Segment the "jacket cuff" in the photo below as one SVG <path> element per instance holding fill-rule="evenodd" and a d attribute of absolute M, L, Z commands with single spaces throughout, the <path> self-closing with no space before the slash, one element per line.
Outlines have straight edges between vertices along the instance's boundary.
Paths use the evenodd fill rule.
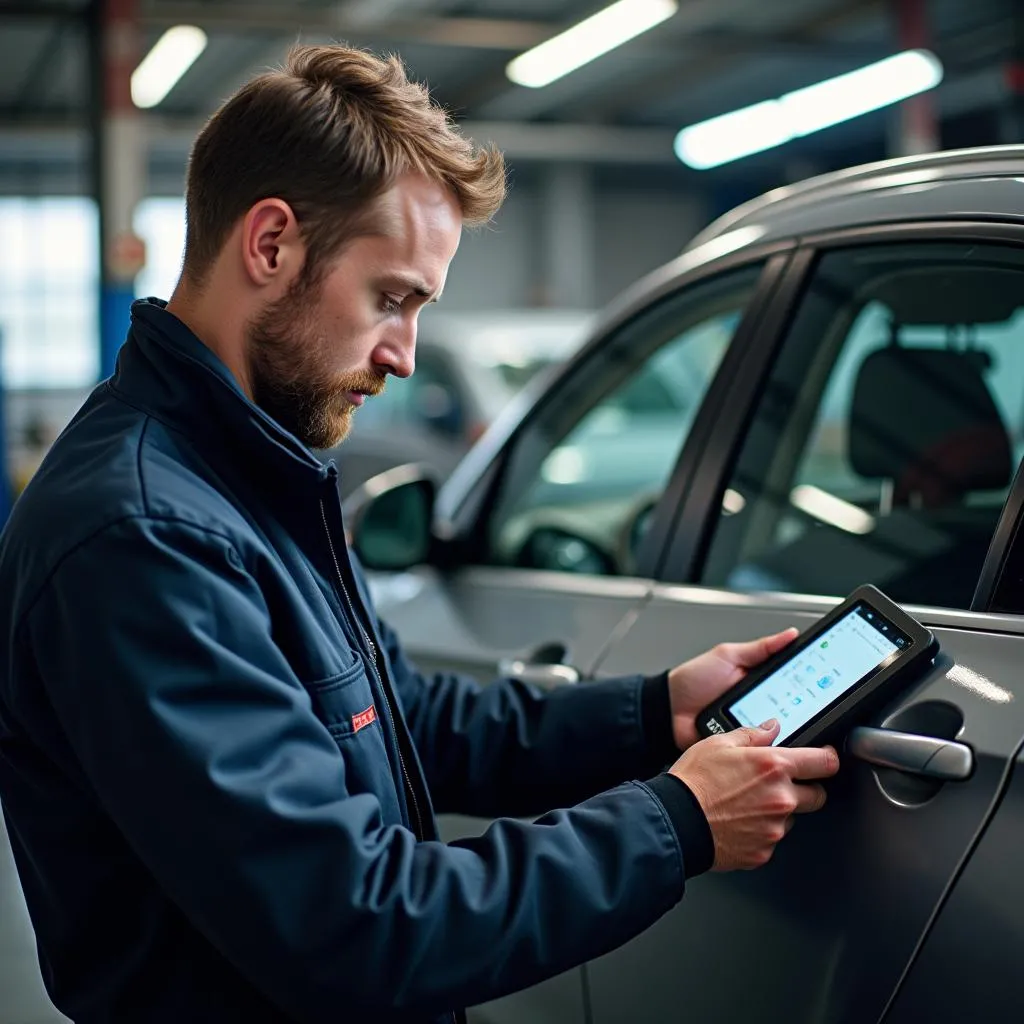
<path fill-rule="evenodd" d="M 668 670 L 659 675 L 648 677 L 643 680 L 641 692 L 641 720 L 647 751 L 652 758 L 652 764 L 661 767 L 673 763 L 681 754 L 675 743 L 673 735 L 668 680 Z"/>
<path fill-rule="evenodd" d="M 646 784 L 663 805 L 675 829 L 682 852 L 685 876 L 689 880 L 710 869 L 714 862 L 715 853 L 713 836 L 703 808 L 687 785 L 677 777 L 668 773 L 663 773 L 652 779 L 647 780 Z"/>

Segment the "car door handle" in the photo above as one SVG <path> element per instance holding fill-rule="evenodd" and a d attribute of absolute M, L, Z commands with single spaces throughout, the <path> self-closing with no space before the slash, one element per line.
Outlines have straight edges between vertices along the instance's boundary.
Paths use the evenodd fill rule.
<path fill-rule="evenodd" d="M 876 727 L 856 727 L 849 734 L 846 746 L 848 752 L 867 763 L 937 780 L 956 781 L 968 779 L 974 770 L 974 756 L 971 747 L 956 741 Z"/>
<path fill-rule="evenodd" d="M 580 680 L 580 672 L 572 666 L 559 663 L 530 662 L 520 658 L 505 658 L 498 662 L 498 672 L 500 676 L 514 678 L 545 689 L 551 689 L 562 686 L 577 684 Z"/>

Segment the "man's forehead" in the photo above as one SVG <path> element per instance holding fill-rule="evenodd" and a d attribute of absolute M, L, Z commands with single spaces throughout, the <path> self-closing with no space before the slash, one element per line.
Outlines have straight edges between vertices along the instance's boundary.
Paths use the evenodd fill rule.
<path fill-rule="evenodd" d="M 452 221 L 457 221 L 461 229 L 462 214 L 455 193 L 443 183 L 434 181 L 419 173 L 407 172 L 397 177 L 391 187 L 377 197 L 373 204 L 379 231 L 386 234 L 402 233 L 406 228 L 409 220 L 424 218 L 445 220 L 451 225 Z"/>

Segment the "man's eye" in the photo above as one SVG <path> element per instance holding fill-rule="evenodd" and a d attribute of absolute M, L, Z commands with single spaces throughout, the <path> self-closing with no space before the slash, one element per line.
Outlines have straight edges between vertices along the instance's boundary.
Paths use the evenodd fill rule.
<path fill-rule="evenodd" d="M 401 309 L 402 301 L 390 295 L 384 295 L 382 299 L 382 311 L 387 315 L 392 315 L 398 313 Z"/>

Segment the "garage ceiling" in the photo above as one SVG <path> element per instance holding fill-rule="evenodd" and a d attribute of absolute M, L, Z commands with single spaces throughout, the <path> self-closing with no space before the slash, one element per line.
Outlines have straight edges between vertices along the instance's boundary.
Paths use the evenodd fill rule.
<path fill-rule="evenodd" d="M 139 0 L 144 51 L 172 24 L 199 24 L 209 35 L 208 47 L 151 116 L 169 159 L 178 159 L 203 117 L 256 70 L 280 62 L 292 42 L 339 39 L 376 50 L 399 51 L 415 77 L 428 83 L 435 97 L 472 126 L 474 137 L 490 136 L 520 161 L 572 157 L 605 164 L 660 164 L 687 175 L 671 155 L 671 138 L 680 127 L 850 70 L 896 50 L 893 4 L 876 0 L 682 0 L 678 14 L 650 32 L 543 89 L 525 89 L 508 82 L 503 69 L 510 58 L 605 5 L 593 0 L 285 0 Z M 40 161 L 85 125 L 88 111 L 88 0 L 0 0 L 0 165 L 33 152 Z M 935 95 L 946 145 L 1011 141 L 1004 114 L 1010 103 L 1004 66 L 1024 49 L 1018 0 L 929 0 L 932 46 L 946 66 L 946 79 Z M 816 170 L 885 154 L 890 115 L 876 113 L 716 172 L 720 176 L 781 173 L 782 164 L 809 160 Z"/>

